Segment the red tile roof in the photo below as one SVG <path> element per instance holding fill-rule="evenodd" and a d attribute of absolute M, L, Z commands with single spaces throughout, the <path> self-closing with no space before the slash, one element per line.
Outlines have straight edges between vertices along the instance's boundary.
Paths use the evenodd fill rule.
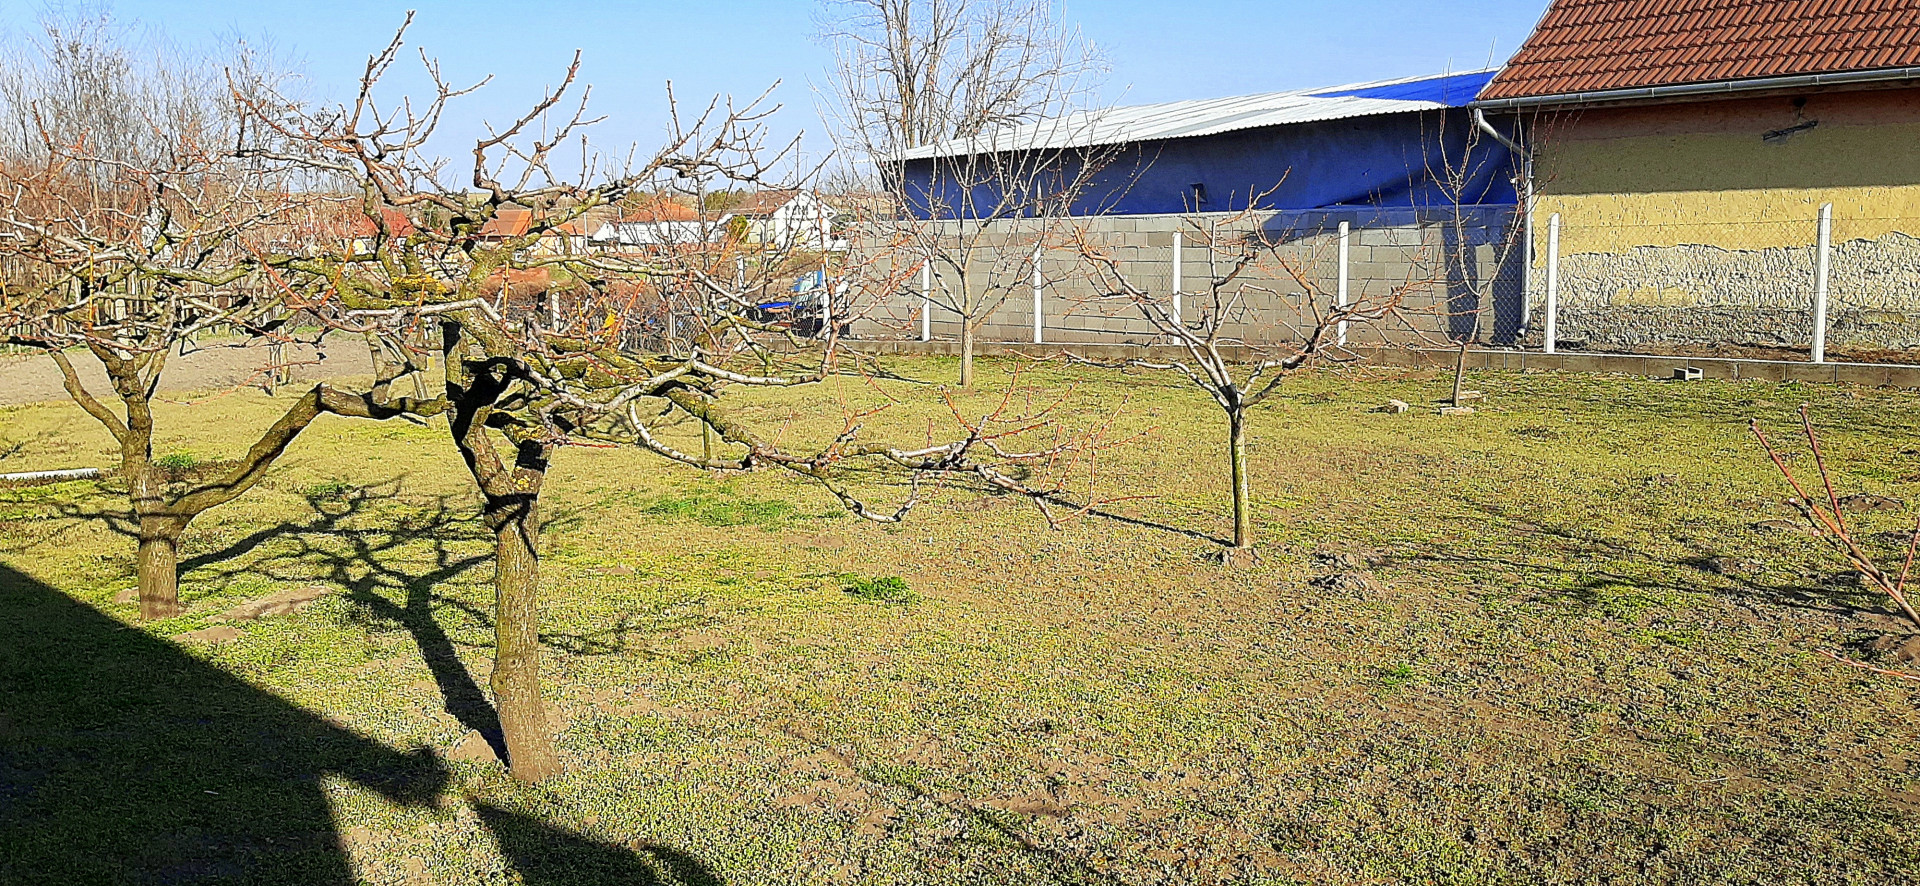
<path fill-rule="evenodd" d="M 400 209 L 389 207 L 380 207 L 379 211 L 393 237 L 406 237 L 416 233 L 417 229 L 409 217 Z M 356 214 L 350 215 L 347 220 L 349 236 L 357 238 L 373 237 L 378 231 L 378 227 L 372 219 L 356 210 Z"/>
<path fill-rule="evenodd" d="M 1920 65 L 1920 0 L 1554 0 L 1523 46 L 1480 94 L 1481 101 L 1793 75 L 1860 71 Z"/>
<path fill-rule="evenodd" d="M 700 218 L 700 212 L 684 204 L 667 200 L 650 200 L 644 203 L 624 209 L 616 220 L 623 222 L 638 222 L 693 221 Z"/>
<path fill-rule="evenodd" d="M 743 194 L 731 206 L 724 210 L 722 214 L 756 217 L 769 216 L 798 196 L 799 191 L 794 189 L 776 189 L 759 191 Z"/>
<path fill-rule="evenodd" d="M 501 239 L 523 236 L 529 231 L 532 220 L 532 211 L 522 208 L 499 208 L 493 216 L 485 221 L 478 232 L 480 238 Z"/>

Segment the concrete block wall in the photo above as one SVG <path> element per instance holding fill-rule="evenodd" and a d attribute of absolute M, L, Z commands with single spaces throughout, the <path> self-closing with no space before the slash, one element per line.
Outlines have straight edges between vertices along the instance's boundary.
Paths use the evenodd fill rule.
<path fill-rule="evenodd" d="M 1492 302 L 1505 299 L 1516 303 L 1507 310 L 1517 316 L 1518 286 L 1488 286 L 1478 317 L 1461 302 L 1462 282 L 1514 277 L 1515 268 L 1498 266 L 1519 252 L 1484 246 L 1466 250 L 1468 268 L 1455 267 L 1441 224 L 1354 229 L 1349 236 L 1349 291 L 1352 301 L 1403 290 L 1402 318 L 1376 325 L 1353 324 L 1349 331 L 1349 343 L 1444 341 L 1463 335 L 1481 343 L 1497 343 Z M 1182 234 L 1183 316 L 1193 319 L 1215 308 L 1208 277 L 1227 273 L 1236 250 L 1219 249 L 1210 265 L 1204 236 L 1195 233 L 1196 222 L 1224 246 L 1249 237 L 1260 238 L 1267 218 L 1220 214 L 1102 217 L 1072 221 L 1118 263 L 1119 270 L 1132 285 L 1171 303 L 1173 235 Z M 1255 344 L 1281 344 L 1299 340 L 1314 321 L 1313 302 L 1330 303 L 1336 291 L 1336 234 L 1331 230 L 1282 243 L 1225 290 L 1227 337 Z M 1129 298 L 1115 297 L 1096 270 L 1062 245 L 1047 250 L 1042 259 L 1044 339 L 1050 343 L 1148 344 L 1157 333 Z M 1033 335 L 1032 296 L 1026 259 L 1036 235 L 1033 221 L 1019 221 L 979 239 L 974 262 L 975 291 L 998 290 L 989 298 L 999 303 L 979 332 L 982 341 L 1031 342 Z M 878 322 L 856 324 L 855 335 L 871 339 L 917 338 L 918 295 L 904 294 L 872 311 Z M 957 339 L 960 325 L 952 313 L 936 307 L 932 325 L 935 339 Z M 957 282 L 942 278 L 937 285 L 952 286 Z"/>

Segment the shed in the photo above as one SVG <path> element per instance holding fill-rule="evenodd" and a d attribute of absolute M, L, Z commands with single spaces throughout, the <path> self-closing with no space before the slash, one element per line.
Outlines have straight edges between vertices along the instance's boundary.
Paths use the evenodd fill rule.
<path fill-rule="evenodd" d="M 1075 215 L 1127 215 L 1266 210 L 1363 214 L 1378 209 L 1408 211 L 1460 205 L 1512 207 L 1516 202 L 1516 159 L 1505 145 L 1477 130 L 1464 108 L 1495 73 L 1487 70 L 1242 96 L 1112 108 L 1041 121 L 907 151 L 902 173 L 910 201 L 921 216 L 970 217 L 969 207 L 1001 206 L 1006 169 L 1049 170 L 1054 181 L 1074 180 L 1090 163 L 1094 168 L 1071 201 Z"/>

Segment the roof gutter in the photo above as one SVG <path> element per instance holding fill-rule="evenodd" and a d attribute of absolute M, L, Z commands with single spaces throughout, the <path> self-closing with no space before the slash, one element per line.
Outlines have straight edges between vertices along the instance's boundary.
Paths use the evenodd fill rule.
<path fill-rule="evenodd" d="M 1824 87 L 1920 79 L 1920 65 L 1872 70 L 1759 78 L 1558 94 L 1541 96 L 1529 96 L 1477 101 L 1470 104 L 1476 111 L 1514 109 L 1554 105 L 1576 105 L 1683 97 L 1703 97 L 1763 91 Z"/>

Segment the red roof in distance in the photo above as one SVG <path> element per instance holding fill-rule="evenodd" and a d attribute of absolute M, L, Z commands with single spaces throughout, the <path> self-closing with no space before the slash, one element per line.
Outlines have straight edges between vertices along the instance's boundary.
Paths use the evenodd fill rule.
<path fill-rule="evenodd" d="M 391 235 L 395 237 L 407 237 L 417 232 L 417 228 L 403 210 L 391 207 L 380 207 L 379 212 Z M 378 228 L 373 220 L 364 214 L 354 214 L 348 220 L 349 235 L 356 238 L 372 237 L 378 233 Z"/>

